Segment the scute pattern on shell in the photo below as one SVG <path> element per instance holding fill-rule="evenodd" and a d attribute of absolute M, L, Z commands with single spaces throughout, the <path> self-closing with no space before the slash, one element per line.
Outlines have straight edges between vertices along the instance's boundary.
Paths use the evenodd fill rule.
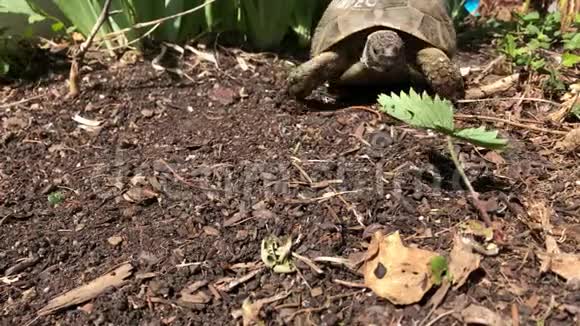
<path fill-rule="evenodd" d="M 385 27 L 402 31 L 446 52 L 450 56 L 454 56 L 456 49 L 456 33 L 451 19 L 447 11 L 446 0 L 333 0 L 329 5 L 318 25 L 312 41 L 311 55 L 315 56 L 355 33 L 374 27 Z"/>

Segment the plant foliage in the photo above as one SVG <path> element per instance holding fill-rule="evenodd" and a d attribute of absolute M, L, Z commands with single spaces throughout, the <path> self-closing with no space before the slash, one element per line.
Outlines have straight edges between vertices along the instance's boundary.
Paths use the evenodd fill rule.
<path fill-rule="evenodd" d="M 576 31 L 574 32 L 561 32 L 561 14 L 558 12 L 553 12 L 543 16 L 538 12 L 534 11 L 526 14 L 522 14 L 514 13 L 515 17 L 515 25 L 513 31 L 507 33 L 501 41 L 501 50 L 509 57 L 513 60 L 516 65 L 524 66 L 533 70 L 538 70 L 546 67 L 546 61 L 544 53 L 556 47 L 562 47 L 564 50 L 562 58 L 562 64 L 566 67 L 572 67 L 580 63 L 580 57 L 573 52 L 580 50 L 580 33 Z M 580 14 L 573 23 L 574 28 L 580 28 Z"/>
<path fill-rule="evenodd" d="M 414 127 L 433 130 L 471 143 L 475 145 L 493 149 L 503 149 L 507 144 L 507 140 L 498 138 L 498 132 L 486 130 L 483 126 L 477 128 L 457 129 L 454 127 L 453 114 L 453 106 L 449 101 L 440 99 L 437 95 L 432 99 L 426 92 L 419 96 L 412 88 L 408 94 L 401 92 L 399 96 L 393 93 L 389 96 L 383 94 L 379 95 L 378 102 L 381 106 L 381 110 L 389 115 Z"/>

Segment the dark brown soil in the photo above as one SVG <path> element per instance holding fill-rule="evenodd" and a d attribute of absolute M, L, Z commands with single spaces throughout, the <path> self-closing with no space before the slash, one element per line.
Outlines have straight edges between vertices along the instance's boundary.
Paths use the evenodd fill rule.
<path fill-rule="evenodd" d="M 324 271 L 320 276 L 304 263 L 298 262 L 300 273 L 278 274 L 266 269 L 230 290 L 218 287 L 219 281 L 244 277 L 260 262 L 260 241 L 269 234 L 288 235 L 296 242 L 293 251 L 311 259 L 322 256 L 345 257 L 364 251 L 370 233 L 358 224 L 355 214 L 362 216 L 365 226 L 381 225 L 389 232 L 399 230 L 407 243 L 448 254 L 452 246 L 453 227 L 462 220 L 479 218 L 465 191 L 452 180 L 454 173 L 444 139 L 423 131 L 408 128 L 383 116 L 380 122 L 374 113 L 335 104 L 331 109 L 298 103 L 282 94 L 288 63 L 271 55 L 251 55 L 224 49 L 219 56 L 219 69 L 207 62 L 185 69 L 195 83 L 158 74 L 148 62 L 97 69 L 84 75 L 82 96 L 75 100 L 66 100 L 62 77 L 49 78 L 35 85 L 3 88 L 3 104 L 40 95 L 38 99 L 0 111 L 3 121 L 0 152 L 0 273 L 11 274 L 0 282 L 0 325 L 136 325 L 231 325 L 242 322 L 231 316 L 249 296 L 253 301 L 289 291 L 288 298 L 263 306 L 260 316 L 268 324 L 328 325 L 367 325 L 374 319 L 380 325 L 415 325 L 427 317 L 425 303 L 399 308 L 367 291 L 335 281 L 362 283 L 363 277 L 335 264 L 317 263 Z M 542 201 L 553 210 L 552 225 L 570 230 L 559 241 L 561 251 L 575 253 L 579 245 L 580 169 L 577 156 L 552 149 L 559 136 L 495 123 L 494 127 L 510 140 L 510 148 L 499 156 L 463 143 L 458 144 L 469 177 L 487 204 L 492 219 L 502 225 L 505 241 L 498 256 L 487 257 L 465 285 L 449 295 L 428 321 L 467 302 L 476 302 L 510 319 L 515 308 L 524 326 L 546 318 L 546 325 L 572 325 L 578 322 L 579 295 L 563 279 L 551 272 L 542 273 L 536 251 L 546 247 L 542 230 L 532 227 L 539 222 L 527 214 L 531 205 Z M 37 319 L 36 312 L 56 296 L 88 282 L 125 262 L 130 262 L 135 269 L 124 286 L 105 292 L 93 300 Z M 551 106 L 536 102 L 501 101 L 459 105 L 460 112 L 506 118 L 517 109 L 523 121 L 545 116 Z M 207 302 L 194 304 L 180 300 L 180 290 L 196 281 L 208 281 Z M 81 129 L 72 118 L 76 114 L 105 123 L 98 134 Z M 459 325 L 459 310 L 440 319 L 436 325 Z M 64 200 L 53 207 L 46 198 L 56 189 L 64 193 Z M 315 183 L 339 179 L 342 183 L 311 187 L 308 178 Z M 245 72 L 238 64 L 236 55 L 252 66 Z M 345 192 L 340 196 L 321 197 L 333 191 Z M 140 201 L 138 196 L 153 193 L 152 199 Z M 21 265 L 21 259 L 31 257 L 33 263 Z M 112 237 L 121 237 L 121 243 L 111 245 Z"/>

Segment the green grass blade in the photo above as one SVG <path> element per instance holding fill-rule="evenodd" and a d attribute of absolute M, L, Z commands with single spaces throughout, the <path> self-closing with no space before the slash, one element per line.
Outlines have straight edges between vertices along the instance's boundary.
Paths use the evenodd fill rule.
<path fill-rule="evenodd" d="M 267 50 L 279 45 L 290 29 L 292 21 L 292 17 L 297 0 L 272 1 L 274 0 L 244 0 L 242 3 L 242 9 L 247 30 L 246 31 L 248 37 L 253 45 L 262 50 Z"/>
<path fill-rule="evenodd" d="M 238 31 L 242 29 L 241 20 L 241 13 L 240 0 L 218 0 L 207 5 L 204 10 L 207 30 L 211 32 L 217 32 Z"/>
<path fill-rule="evenodd" d="M 27 16 L 29 24 L 31 24 L 45 20 L 46 18 L 45 16 L 35 10 L 33 5 L 29 4 L 28 0 L 0 0 L 0 13 L 22 14 Z"/>
<path fill-rule="evenodd" d="M 313 30 L 323 11 L 328 6 L 328 1 L 324 0 L 313 1 L 311 0 L 296 0 L 295 8 L 292 17 L 291 27 L 298 38 L 298 45 L 301 47 L 306 47 L 310 44 Z"/>

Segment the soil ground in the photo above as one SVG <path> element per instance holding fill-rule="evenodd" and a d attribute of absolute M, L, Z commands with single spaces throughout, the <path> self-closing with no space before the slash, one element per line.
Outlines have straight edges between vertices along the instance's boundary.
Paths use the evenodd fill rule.
<path fill-rule="evenodd" d="M 577 155 L 552 149 L 561 136 L 498 123 L 491 125 L 511 141 L 509 149 L 501 153 L 487 151 L 459 142 L 457 148 L 469 176 L 494 221 L 500 225 L 505 240 L 498 255 L 486 257 L 461 289 L 453 290 L 430 316 L 426 304 L 431 294 L 417 305 L 395 306 L 360 287 L 364 277 L 343 266 L 317 261 L 321 275 L 298 259 L 299 273 L 279 274 L 260 267 L 260 241 L 270 234 L 293 237 L 293 251 L 305 257 L 349 257 L 365 252 L 372 230 L 381 227 L 387 232 L 399 231 L 405 243 L 447 254 L 451 251 L 454 231 L 459 222 L 479 217 L 466 192 L 451 179 L 455 172 L 442 137 L 407 127 L 388 118 L 338 102 L 317 106 L 288 99 L 283 92 L 289 62 L 270 54 L 249 54 L 226 48 L 219 50 L 219 66 L 188 56 L 185 71 L 194 82 L 158 73 L 145 61 L 123 66 L 118 64 L 92 65 L 93 70 L 84 73 L 82 96 L 67 101 L 62 73 L 30 85 L 3 88 L 3 103 L 40 97 L 0 111 L 3 121 L 0 169 L 0 272 L 7 275 L 0 284 L 0 325 L 235 325 L 242 321 L 231 316 L 249 296 L 253 301 L 288 292 L 288 297 L 262 306 L 259 317 L 270 324 L 323 325 L 392 325 L 417 325 L 440 316 L 435 325 L 460 325 L 461 307 L 474 302 L 510 319 L 516 311 L 523 326 L 545 318 L 547 325 L 572 325 L 578 322 L 579 291 L 552 272 L 542 272 L 537 252 L 545 247 L 544 231 L 533 207 L 550 210 L 549 219 L 555 229 L 568 230 L 557 241 L 562 252 L 576 253 L 579 244 L 580 174 Z M 123 286 L 106 291 L 94 299 L 39 318 L 36 313 L 54 297 L 97 278 L 126 261 L 134 268 Z M 508 118 L 514 114 L 531 124 L 555 108 L 544 102 L 516 100 L 492 101 L 458 104 L 459 113 Z M 459 55 L 462 66 L 485 65 L 494 55 L 472 52 Z M 81 129 L 72 116 L 76 115 L 104 122 L 98 132 Z M 204 281 L 194 301 L 184 300 L 181 290 L 197 281 Z M 65 195 L 63 201 L 53 207 L 46 198 L 57 189 Z M 526 87 L 522 86 L 502 96 L 521 96 Z M 240 279 L 256 270 L 252 278 Z"/>

